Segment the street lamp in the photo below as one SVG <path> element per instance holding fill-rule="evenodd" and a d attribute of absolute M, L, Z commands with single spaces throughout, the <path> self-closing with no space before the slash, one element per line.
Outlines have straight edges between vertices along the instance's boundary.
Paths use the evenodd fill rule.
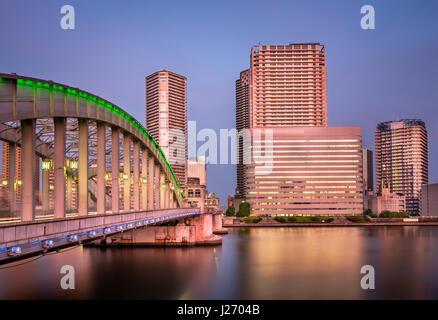
<path fill-rule="evenodd" d="M 48 171 L 49 169 L 50 171 L 51 165 L 51 160 L 43 160 L 42 163 L 42 170 Z"/>

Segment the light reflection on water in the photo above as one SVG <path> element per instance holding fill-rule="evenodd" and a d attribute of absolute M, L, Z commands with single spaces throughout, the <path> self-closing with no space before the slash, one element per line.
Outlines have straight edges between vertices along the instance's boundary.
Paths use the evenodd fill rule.
<path fill-rule="evenodd" d="M 225 236 L 222 246 L 189 248 L 125 248 L 107 249 L 78 247 L 62 253 L 50 255 L 24 265 L 9 269 L 0 270 L 0 299 L 90 299 L 94 298 L 145 299 L 422 299 L 438 299 L 438 227 L 407 227 L 331 228 L 259 228 L 231 229 L 229 235 Z M 360 267 L 366 264 L 374 266 L 376 273 L 376 289 L 364 291 L 360 287 Z M 76 290 L 62 290 L 59 283 L 62 276 L 59 271 L 63 265 L 75 266 L 76 278 Z"/>

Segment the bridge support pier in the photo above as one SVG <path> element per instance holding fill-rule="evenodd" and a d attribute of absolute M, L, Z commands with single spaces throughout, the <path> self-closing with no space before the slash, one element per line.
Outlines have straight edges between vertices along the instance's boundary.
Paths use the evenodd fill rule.
<path fill-rule="evenodd" d="M 160 178 L 159 187 L 160 193 L 159 191 L 160 201 L 160 207 L 158 208 L 166 208 L 165 204 L 166 188 L 165 177 L 164 173 L 160 171 Z"/>
<path fill-rule="evenodd" d="M 105 124 L 98 121 L 97 124 L 97 174 L 96 178 L 97 182 L 97 214 L 105 214 L 105 170 L 106 172 L 105 163 Z"/>
<path fill-rule="evenodd" d="M 141 172 L 141 209 L 143 210 L 147 210 L 147 209 L 148 201 L 147 203 L 148 195 L 148 187 L 147 166 L 147 153 L 148 153 L 146 149 L 142 149 L 141 166 L 142 167 Z"/>
<path fill-rule="evenodd" d="M 66 118 L 56 117 L 54 119 L 54 132 L 55 136 L 54 147 L 55 151 L 54 160 L 54 179 L 55 177 L 54 186 L 54 218 L 63 218 L 65 215 L 65 172 L 65 140 L 66 122 Z M 43 208 L 45 202 L 48 201 L 48 171 L 45 170 L 44 172 L 47 177 L 47 190 L 45 190 L 46 185 L 43 182 Z M 47 192 L 47 200 L 45 198 Z M 86 168 L 88 171 L 88 164 Z M 48 202 L 47 207 L 48 209 Z"/>
<path fill-rule="evenodd" d="M 78 119 L 79 132 L 78 155 L 78 216 L 84 216 L 88 215 L 88 121 L 85 119 Z"/>
<path fill-rule="evenodd" d="M 160 167 L 158 164 L 154 164 L 154 209 L 159 209 L 160 207 Z"/>
<path fill-rule="evenodd" d="M 148 155 L 148 169 L 147 176 L 148 174 L 147 183 L 147 209 L 149 210 L 153 210 L 155 206 L 154 203 L 155 199 L 154 174 L 154 169 L 155 171 L 154 163 L 154 159 L 152 155 Z"/>
<path fill-rule="evenodd" d="M 221 213 L 215 213 L 217 214 L 213 214 L 213 233 L 216 234 L 227 234 L 228 232 L 228 230 L 222 227 L 222 222 L 223 222 Z"/>
<path fill-rule="evenodd" d="M 35 169 L 35 126 L 36 122 L 35 119 L 21 120 L 22 138 L 21 160 L 22 172 L 21 176 L 22 186 L 22 191 L 21 198 L 22 202 L 21 213 L 21 221 L 30 221 L 34 219 L 35 215 L 35 189 L 34 185 Z"/>
<path fill-rule="evenodd" d="M 131 139 L 128 134 L 123 134 L 123 154 L 124 158 L 123 177 L 123 185 L 124 197 L 123 195 L 124 203 L 123 210 L 128 213 L 131 209 L 131 180 L 130 157 L 130 153 Z"/>
<path fill-rule="evenodd" d="M 102 240 L 98 240 L 94 245 L 111 246 L 184 246 L 207 245 L 218 245 L 222 243 L 222 237 L 213 234 L 213 218 L 211 214 L 205 214 L 181 220 L 177 225 L 169 226 L 149 226 L 114 235 Z"/>
<path fill-rule="evenodd" d="M 140 177 L 139 168 L 139 161 L 140 153 L 139 142 L 135 141 L 133 145 L 133 210 L 135 211 L 139 211 L 140 207 L 140 202 L 139 198 L 140 192 L 139 175 Z"/>
<path fill-rule="evenodd" d="M 120 173 L 119 168 L 119 129 L 116 127 L 112 127 L 112 144 L 111 159 L 112 163 L 111 174 L 111 186 L 112 208 L 112 213 L 119 213 L 119 181 L 120 181 L 119 177 Z"/>
<path fill-rule="evenodd" d="M 10 213 L 11 217 L 16 217 L 17 213 L 16 194 L 17 193 L 16 189 L 16 165 L 17 145 L 14 143 L 8 143 L 9 153 L 8 157 L 9 171 L 8 189 L 9 195 L 9 203 Z"/>

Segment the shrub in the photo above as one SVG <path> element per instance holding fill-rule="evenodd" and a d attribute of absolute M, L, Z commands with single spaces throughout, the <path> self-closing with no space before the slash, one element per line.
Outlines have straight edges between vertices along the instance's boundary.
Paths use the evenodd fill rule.
<path fill-rule="evenodd" d="M 294 217 L 289 217 L 279 216 L 281 217 L 276 216 L 278 217 L 273 218 L 277 221 L 281 223 L 292 223 L 297 221 L 298 220 Z"/>
<path fill-rule="evenodd" d="M 226 212 L 226 216 L 235 216 L 236 214 L 235 215 L 235 210 L 234 206 L 231 206 L 227 208 Z"/>
<path fill-rule="evenodd" d="M 348 218 L 346 219 L 352 222 L 368 222 L 369 220 L 368 216 L 364 215 L 365 216 L 349 216 L 345 217 Z"/>
<path fill-rule="evenodd" d="M 383 211 L 379 216 L 379 217 L 384 218 L 408 218 L 410 215 L 410 213 L 406 212 L 397 212 Z"/>
<path fill-rule="evenodd" d="M 237 212 L 237 216 L 240 217 L 245 217 L 249 216 L 250 212 L 250 204 L 247 202 L 241 202 L 239 206 L 239 211 Z"/>
<path fill-rule="evenodd" d="M 300 217 L 302 216 L 293 217 L 289 217 L 282 216 L 278 217 L 275 217 L 275 220 L 282 223 L 295 223 L 293 222 L 300 223 L 330 223 L 333 219 L 332 217 L 326 216 L 316 216 L 312 217 L 306 216 Z"/>
<path fill-rule="evenodd" d="M 261 221 L 262 219 L 261 217 L 257 216 L 254 216 L 250 217 L 246 217 L 240 218 L 240 221 L 244 223 L 257 223 Z"/>

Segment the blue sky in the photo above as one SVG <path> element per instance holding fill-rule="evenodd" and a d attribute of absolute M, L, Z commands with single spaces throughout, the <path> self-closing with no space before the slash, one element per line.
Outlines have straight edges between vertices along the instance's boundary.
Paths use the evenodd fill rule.
<path fill-rule="evenodd" d="M 145 117 L 145 76 L 161 69 L 168 69 L 186 76 L 188 80 L 188 120 L 197 120 L 197 129 L 208 128 L 235 128 L 235 83 L 240 71 L 249 67 L 250 47 L 254 44 L 285 44 L 295 42 L 319 42 L 327 45 L 328 99 L 328 119 L 331 126 L 362 126 L 364 147 L 374 148 L 374 130 L 378 122 L 408 118 L 425 119 L 429 135 L 430 182 L 438 182 L 438 171 L 433 166 L 438 160 L 438 19 L 438 1 L 388 1 L 353 0 L 247 1 L 199 1 L 43 0 L 1 0 L 0 5 L 0 72 L 21 74 L 55 81 L 78 87 L 101 96 L 120 106 L 144 123 Z M 233 165 L 208 165 L 208 188 L 219 196 L 224 204 L 228 194 L 233 194 L 235 186 L 235 169 Z M 74 5 L 76 13 L 76 30 L 60 29 L 60 8 L 66 4 Z M 361 5 L 372 4 L 376 12 L 376 30 L 365 30 L 360 29 Z"/>

